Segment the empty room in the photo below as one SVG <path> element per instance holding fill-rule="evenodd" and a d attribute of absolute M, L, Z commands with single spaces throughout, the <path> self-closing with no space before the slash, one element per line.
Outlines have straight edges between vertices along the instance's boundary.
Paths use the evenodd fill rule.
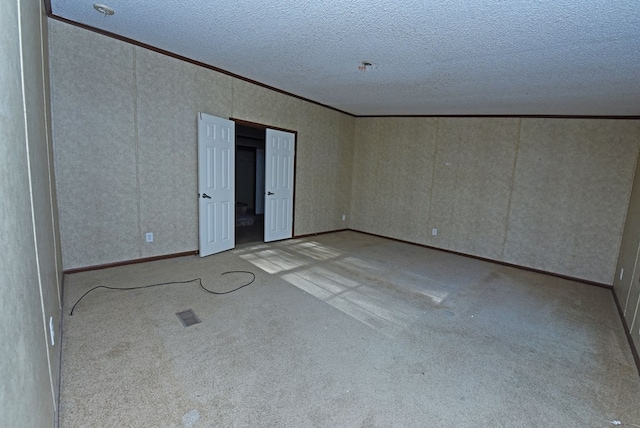
<path fill-rule="evenodd" d="M 11 0 L 0 15 L 2 111 L 0 225 L 5 248 L 0 274 L 2 293 L 0 425 L 14 427 L 174 427 L 252 426 L 261 427 L 640 427 L 640 163 L 640 6 L 632 1 L 449 2 L 201 2 L 66 2 L 58 0 Z"/>

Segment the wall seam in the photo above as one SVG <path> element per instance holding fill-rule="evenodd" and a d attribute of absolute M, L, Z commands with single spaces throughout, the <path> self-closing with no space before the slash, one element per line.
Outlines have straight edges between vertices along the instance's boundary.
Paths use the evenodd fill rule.
<path fill-rule="evenodd" d="M 385 141 L 380 142 L 380 138 L 376 139 L 375 154 L 376 169 L 375 170 L 375 193 L 374 200 L 379 202 L 380 198 L 380 175 L 381 169 L 380 165 L 382 156 L 379 151 L 383 149 L 379 146 L 384 146 Z M 381 229 L 380 224 L 386 226 L 384 219 L 380 214 L 381 209 L 377 208 L 376 211 L 376 217 L 373 224 L 378 225 L 377 229 Z M 378 124 L 379 128 L 377 128 L 378 134 L 378 138 L 382 133 L 381 129 L 386 128 L 387 124 L 387 120 L 383 119 L 382 118 L 383 124 Z M 369 225 L 369 230 L 375 229 L 376 227 Z"/>
<path fill-rule="evenodd" d="M 45 64 L 44 44 L 42 41 L 41 46 L 41 63 L 43 99 L 43 106 L 45 133 L 45 138 L 47 150 L 47 166 L 49 189 L 49 193 L 51 212 L 52 236 L 54 251 L 54 265 L 56 276 L 56 287 L 58 295 L 58 307 L 62 311 L 62 299 L 60 275 L 60 266 L 59 255 L 57 250 L 58 244 L 56 237 L 56 232 L 54 198 L 54 194 L 53 175 L 54 171 L 52 168 L 53 163 L 51 154 L 52 152 L 49 123 L 50 119 L 47 113 L 47 100 Z M 43 28 L 43 19 L 46 19 L 42 13 L 42 4 L 40 10 L 40 28 L 41 40 L 44 33 Z"/>
<path fill-rule="evenodd" d="M 45 343 L 47 366 L 49 377 L 54 418 L 57 410 L 51 365 L 51 357 L 49 347 L 49 337 L 47 333 L 46 310 L 45 312 L 44 296 L 42 284 L 42 277 L 37 240 L 34 195 L 30 152 L 29 145 L 28 115 L 27 108 L 24 54 L 22 18 L 21 0 L 17 0 L 18 23 L 18 35 L 20 58 L 22 99 L 25 139 L 25 145 L 27 161 L 27 171 L 29 186 L 29 197 L 30 201 L 33 236 L 34 251 L 39 291 Z M 42 31 L 40 34 L 42 41 Z"/>
<path fill-rule="evenodd" d="M 349 181 L 350 185 L 349 194 L 348 200 L 347 221 L 344 225 L 348 229 L 350 227 L 352 219 L 353 192 L 355 177 L 354 171 L 355 165 L 355 155 L 357 139 L 357 121 L 354 117 L 352 122 L 351 147 L 351 154 L 350 177 Z"/>
<path fill-rule="evenodd" d="M 234 91 L 235 87 L 235 80 L 232 76 L 231 79 L 231 117 L 237 117 L 237 115 L 234 109 L 234 105 L 235 105 L 234 101 L 235 95 Z"/>
<path fill-rule="evenodd" d="M 435 179 L 437 164 L 437 157 L 439 142 L 439 138 L 440 118 L 436 118 L 436 131 L 435 146 L 433 154 L 434 154 L 433 158 L 431 184 L 429 196 L 429 205 L 427 219 L 428 224 L 433 228 L 434 225 L 431 223 L 432 219 L 431 217 L 432 213 L 432 203 L 434 187 Z M 431 241 L 433 239 L 428 237 L 430 236 L 427 233 L 427 241 Z M 430 228 L 428 226 L 427 230 Z"/>
<path fill-rule="evenodd" d="M 140 174 L 139 138 L 137 107 L 138 90 L 137 89 L 137 63 L 136 46 L 133 46 L 133 104 L 133 109 L 135 149 L 136 180 L 137 198 L 137 217 L 138 235 L 137 244 L 139 257 L 142 258 L 142 235 L 141 212 L 141 197 Z"/>
<path fill-rule="evenodd" d="M 516 141 L 516 150 L 513 163 L 511 177 L 509 198 L 507 208 L 507 215 L 505 221 L 505 232 L 502 245 L 501 260 L 505 261 L 505 252 L 506 244 L 510 227 L 510 220 L 511 204 L 513 196 L 515 180 L 515 175 L 517 166 L 517 162 L 520 148 L 522 119 L 520 117 L 518 120 L 518 129 Z"/>
<path fill-rule="evenodd" d="M 356 154 L 357 146 L 359 142 L 359 122 L 354 118 L 353 125 L 353 129 L 351 153 L 352 158 L 351 161 L 351 178 L 350 182 L 351 186 L 349 200 L 348 225 L 350 228 L 353 224 L 354 212 L 354 188 L 356 181 L 356 176 L 355 172 L 356 166 Z"/>
<path fill-rule="evenodd" d="M 632 289 L 633 289 L 633 283 L 635 279 L 636 272 L 638 263 L 638 258 L 640 255 L 640 242 L 639 240 L 637 247 L 636 255 L 633 269 L 631 275 L 630 280 L 629 287 L 625 301 L 625 304 L 623 310 L 623 315 L 626 315 L 628 305 Z"/>
<path fill-rule="evenodd" d="M 58 205 L 58 185 L 55 175 L 55 171 L 58 170 L 58 162 L 56 146 L 55 129 L 56 125 L 54 119 L 55 104 L 54 89 L 52 82 L 54 73 L 54 69 L 52 64 L 51 45 L 51 40 L 55 38 L 55 31 L 51 32 L 51 27 L 56 25 L 58 21 L 52 20 L 48 20 L 48 37 L 49 43 L 48 47 L 49 53 L 48 57 L 49 77 L 49 85 L 50 89 L 49 104 L 51 114 L 50 129 L 51 134 L 52 164 L 54 175 L 54 184 L 56 200 L 55 200 L 58 217 L 58 232 L 60 251 L 60 264 L 61 268 L 60 277 L 61 288 L 63 288 L 64 263 L 65 263 L 63 247 L 62 230 L 63 225 L 60 219 L 60 208 Z M 60 290 L 63 298 L 64 291 Z"/>
<path fill-rule="evenodd" d="M 634 315 L 632 318 L 629 328 L 629 332 L 633 335 L 633 329 L 637 326 L 634 324 L 636 324 L 638 312 L 640 308 L 640 298 L 639 298 L 635 308 Z M 632 282 L 630 289 L 630 291 L 633 285 L 633 283 Z"/>

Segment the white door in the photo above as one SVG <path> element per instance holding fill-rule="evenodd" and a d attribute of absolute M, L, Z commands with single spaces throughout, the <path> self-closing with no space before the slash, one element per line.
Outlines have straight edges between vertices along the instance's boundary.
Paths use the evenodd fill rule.
<path fill-rule="evenodd" d="M 265 149 L 266 154 L 265 175 L 266 179 L 265 188 L 265 217 L 264 238 L 265 242 L 291 238 L 293 234 L 293 180 L 295 145 L 295 134 L 271 129 L 267 129 Z"/>
<path fill-rule="evenodd" d="M 235 212 L 235 122 L 202 113 L 198 114 L 198 168 L 199 224 L 199 253 L 201 257 L 231 249 L 235 247 L 235 230 L 234 226 Z"/>

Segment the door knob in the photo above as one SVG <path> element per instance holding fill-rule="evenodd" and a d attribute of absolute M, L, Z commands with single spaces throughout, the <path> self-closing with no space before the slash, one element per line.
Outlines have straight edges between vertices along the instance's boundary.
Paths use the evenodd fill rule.
<path fill-rule="evenodd" d="M 267 194 L 268 195 L 274 195 L 274 193 L 269 191 Z"/>
<path fill-rule="evenodd" d="M 202 196 L 202 198 L 206 198 L 210 199 L 212 198 L 205 193 L 203 193 Z"/>

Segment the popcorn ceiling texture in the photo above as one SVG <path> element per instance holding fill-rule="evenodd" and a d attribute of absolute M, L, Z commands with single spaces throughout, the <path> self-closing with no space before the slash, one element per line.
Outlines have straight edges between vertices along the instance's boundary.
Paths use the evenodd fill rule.
<path fill-rule="evenodd" d="M 109 0 L 108 5 L 117 11 L 113 17 L 100 16 L 87 2 L 51 0 L 54 15 L 127 37 L 225 70 L 356 115 L 447 114 L 480 115 L 640 115 L 640 89 L 638 72 L 640 53 L 640 4 L 635 0 L 605 2 L 564 0 L 443 2 L 368 0 L 336 2 L 266 0 L 262 1 L 155 1 L 152 6 L 141 0 Z M 357 69 L 362 60 L 373 62 L 375 68 L 362 72 Z"/>

